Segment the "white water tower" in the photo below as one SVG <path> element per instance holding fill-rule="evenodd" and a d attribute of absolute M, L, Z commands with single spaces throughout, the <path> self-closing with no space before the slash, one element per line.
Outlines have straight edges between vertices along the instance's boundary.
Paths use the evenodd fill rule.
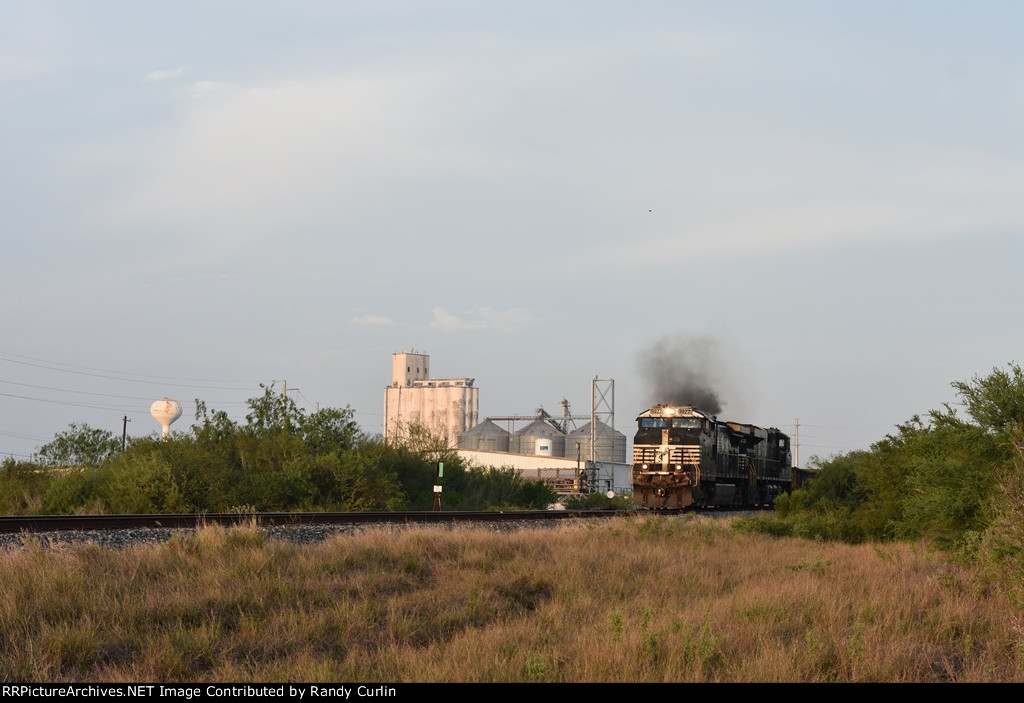
<path fill-rule="evenodd" d="M 154 402 L 151 407 L 151 415 L 159 422 L 162 427 L 162 437 L 166 440 L 169 435 L 169 426 L 180 417 L 182 413 L 181 405 L 176 401 L 165 397 Z"/>

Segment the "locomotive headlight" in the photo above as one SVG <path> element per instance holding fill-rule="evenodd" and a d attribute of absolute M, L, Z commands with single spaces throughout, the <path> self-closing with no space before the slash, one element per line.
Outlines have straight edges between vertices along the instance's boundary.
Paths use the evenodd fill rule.
<path fill-rule="evenodd" d="M 649 468 L 648 464 L 643 464 L 642 467 L 643 470 L 647 470 Z"/>
<path fill-rule="evenodd" d="M 675 412 L 675 408 L 665 408 L 664 410 L 664 414 L 667 415 L 674 415 L 676 411 Z"/>
<path fill-rule="evenodd" d="M 677 464 L 675 468 L 678 470 L 680 470 L 682 469 L 682 465 L 681 464 Z"/>

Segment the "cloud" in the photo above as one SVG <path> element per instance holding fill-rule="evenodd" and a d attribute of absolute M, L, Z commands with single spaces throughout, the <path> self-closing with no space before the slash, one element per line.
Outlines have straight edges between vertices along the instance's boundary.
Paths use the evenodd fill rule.
<path fill-rule="evenodd" d="M 434 307 L 432 311 L 434 318 L 430 324 L 430 328 L 446 332 L 473 330 L 495 330 L 505 332 L 511 332 L 518 331 L 534 323 L 535 319 L 530 310 L 523 308 L 511 308 L 500 311 L 485 307 L 475 307 L 468 310 L 465 317 L 461 318 L 451 314 L 445 309 L 441 307 Z"/>
<path fill-rule="evenodd" d="M 45 63 L 39 60 L 16 56 L 6 56 L 0 55 L 0 83 L 11 82 L 39 77 L 46 74 L 48 69 Z"/>
<path fill-rule="evenodd" d="M 185 95 L 192 99 L 202 99 L 220 91 L 230 84 L 211 81 L 198 81 L 189 85 L 185 90 Z"/>
<path fill-rule="evenodd" d="M 650 130 L 622 129 L 629 112 L 596 110 L 599 82 L 616 52 L 588 46 L 567 55 L 533 52 L 500 57 L 481 45 L 479 62 L 454 61 L 459 53 L 365 64 L 336 74 L 240 84 L 198 81 L 182 88 L 183 100 L 172 117 L 151 131 L 103 149 L 103 163 L 80 165 L 83 173 L 110 169 L 117 183 L 94 201 L 85 219 L 106 238 L 173 237 L 183 246 L 201 246 L 210 257 L 232 256 L 242 247 L 257 248 L 276 237 L 300 244 L 320 238 L 325 248 L 341 247 L 343 231 L 352 243 L 349 261 L 386 261 L 399 269 L 414 266 L 419 256 L 439 251 L 424 242 L 445 238 L 453 262 L 468 256 L 482 233 L 517 244 L 502 252 L 507 268 L 528 264 L 527 276 L 552 273 L 565 262 L 605 273 L 648 266 L 652 255 L 669 264 L 820 247 L 872 238 L 930 239 L 1024 229 L 1024 210 L 1018 208 L 1024 164 L 994 153 L 924 146 L 901 136 L 888 142 L 835 128 L 830 139 L 769 130 L 756 121 L 718 123 L 714 109 L 682 129 L 654 121 Z M 435 317 L 435 329 L 514 328 L 523 324 L 482 310 L 474 316 Z M 733 37 L 695 45 L 697 54 L 718 56 Z"/>
<path fill-rule="evenodd" d="M 425 179 L 437 179 L 454 170 L 481 170 L 461 166 L 472 157 L 457 144 L 456 130 L 437 113 L 448 109 L 431 75 L 411 70 L 397 73 L 350 74 L 324 79 L 245 85 L 201 81 L 192 84 L 182 93 L 193 101 L 185 104 L 177 121 L 138 138 L 104 150 L 100 166 L 114 165 L 119 171 L 117 184 L 91 209 L 91 219 L 111 237 L 134 236 L 140 230 L 164 232 L 214 250 L 260 241 L 261 237 L 354 216 L 379 218 L 400 188 Z"/>
<path fill-rule="evenodd" d="M 181 77 L 185 73 L 186 68 L 182 66 L 172 69 L 160 70 L 152 71 L 145 76 L 144 82 L 154 82 Z"/>
<path fill-rule="evenodd" d="M 386 326 L 394 324 L 394 321 L 390 318 L 386 316 L 374 315 L 364 315 L 355 317 L 351 321 L 352 323 L 357 325 L 376 326 Z"/>
<path fill-rule="evenodd" d="M 656 204 L 644 226 L 644 247 L 615 245 L 594 254 L 608 264 L 647 262 L 652 251 L 663 261 L 690 263 L 708 259 L 755 256 L 763 252 L 813 248 L 847 242 L 884 239 L 919 241 L 1024 230 L 1024 212 L 1016 205 L 1024 194 L 1024 162 L 979 150 L 909 144 L 897 146 L 843 144 L 796 137 L 750 133 L 732 136 L 737 141 L 730 149 L 720 144 L 692 148 L 691 159 L 702 178 L 685 180 L 685 213 L 673 202 L 662 208 Z"/>
<path fill-rule="evenodd" d="M 466 323 L 457 317 L 450 314 L 444 308 L 436 307 L 432 309 L 434 318 L 430 325 L 431 328 L 447 332 L 454 331 L 467 328 Z"/>

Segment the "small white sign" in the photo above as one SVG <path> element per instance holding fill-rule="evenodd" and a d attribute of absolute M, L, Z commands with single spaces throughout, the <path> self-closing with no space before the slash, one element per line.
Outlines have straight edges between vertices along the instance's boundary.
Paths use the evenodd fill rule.
<path fill-rule="evenodd" d="M 434 488 L 434 492 L 437 493 L 441 493 L 442 491 L 442 486 L 438 485 L 435 485 Z"/>

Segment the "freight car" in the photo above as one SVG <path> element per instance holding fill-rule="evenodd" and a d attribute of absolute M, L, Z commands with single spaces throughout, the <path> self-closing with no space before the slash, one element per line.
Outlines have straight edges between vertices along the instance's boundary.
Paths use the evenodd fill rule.
<path fill-rule="evenodd" d="M 634 440 L 632 471 L 633 500 L 639 506 L 647 508 L 671 508 L 723 506 L 768 506 L 781 493 L 788 492 L 801 477 L 792 464 L 789 436 L 774 428 L 765 429 L 751 425 L 720 421 L 713 415 L 689 406 L 657 405 L 637 416 L 638 428 Z"/>

